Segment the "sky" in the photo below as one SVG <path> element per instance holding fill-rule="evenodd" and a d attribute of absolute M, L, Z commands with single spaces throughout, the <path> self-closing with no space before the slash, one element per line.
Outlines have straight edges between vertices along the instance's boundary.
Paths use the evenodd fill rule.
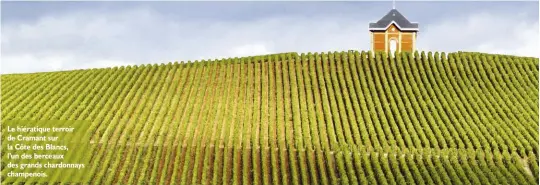
<path fill-rule="evenodd" d="M 321 1 L 227 2 L 222 1 L 206 2 L 173 1 L 151 2 L 134 1 L 54 2 L 37 1 L 33 2 L 1 1 L 1 53 L 0 74 L 25 73 L 133 65 L 215 59 L 287 52 L 320 52 L 370 49 L 369 23 L 377 21 L 392 9 L 392 1 Z M 419 23 L 417 46 L 418 51 L 470 51 L 539 57 L 539 1 L 396 1 L 396 9 L 410 21 Z"/>

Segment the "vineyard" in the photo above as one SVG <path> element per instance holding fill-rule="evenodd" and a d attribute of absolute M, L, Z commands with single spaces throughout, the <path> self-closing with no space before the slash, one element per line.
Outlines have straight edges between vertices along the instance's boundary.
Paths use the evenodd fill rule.
<path fill-rule="evenodd" d="M 91 122 L 92 143 L 91 184 L 297 184 L 538 184 L 539 176 L 538 152 L 539 140 L 539 59 L 534 58 L 466 52 L 448 53 L 431 52 L 399 53 L 393 58 L 383 53 L 350 51 L 321 53 L 289 53 L 229 59 L 53 72 L 1 75 L 1 100 L 2 120 L 87 120 Z M 11 179 L 23 183 L 25 179 Z"/>

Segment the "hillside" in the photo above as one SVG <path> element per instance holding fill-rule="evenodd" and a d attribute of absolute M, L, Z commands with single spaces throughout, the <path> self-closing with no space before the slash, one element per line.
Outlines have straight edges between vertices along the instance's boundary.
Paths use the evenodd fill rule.
<path fill-rule="evenodd" d="M 232 184 L 491 184 L 538 184 L 539 59 L 533 58 L 475 53 L 405 53 L 389 58 L 380 53 L 370 57 L 366 52 L 351 51 L 308 54 L 292 53 L 220 60 L 41 73 L 1 75 L 1 100 L 2 120 L 90 120 L 95 149 L 92 167 L 92 184 L 132 184 L 142 182 L 153 184 Z"/>

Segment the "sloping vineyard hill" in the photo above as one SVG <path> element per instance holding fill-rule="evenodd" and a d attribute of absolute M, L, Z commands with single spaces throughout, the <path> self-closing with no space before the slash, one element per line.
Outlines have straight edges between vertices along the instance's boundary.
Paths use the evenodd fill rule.
<path fill-rule="evenodd" d="M 400 53 L 389 57 L 385 54 L 360 51 L 318 53 L 288 53 L 229 59 L 52 72 L 1 75 L 1 102 L 2 120 L 87 120 L 92 123 L 88 132 L 93 133 L 90 172 L 92 184 L 384 184 L 538 184 L 539 60 L 535 58 L 467 52 L 445 53 L 434 52 Z M 21 183 L 25 179 L 13 179 Z M 58 181 L 65 177 L 60 174 Z"/>

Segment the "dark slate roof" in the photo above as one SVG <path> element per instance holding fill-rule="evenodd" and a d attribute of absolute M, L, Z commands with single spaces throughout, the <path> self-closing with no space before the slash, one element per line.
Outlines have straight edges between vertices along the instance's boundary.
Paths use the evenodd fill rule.
<path fill-rule="evenodd" d="M 395 9 L 392 9 L 392 10 L 385 15 L 385 16 L 375 23 L 370 23 L 369 25 L 369 29 L 372 30 L 386 30 L 391 23 L 394 22 L 400 30 L 411 31 L 418 31 L 418 23 L 412 23 L 407 20 L 402 14 Z"/>

